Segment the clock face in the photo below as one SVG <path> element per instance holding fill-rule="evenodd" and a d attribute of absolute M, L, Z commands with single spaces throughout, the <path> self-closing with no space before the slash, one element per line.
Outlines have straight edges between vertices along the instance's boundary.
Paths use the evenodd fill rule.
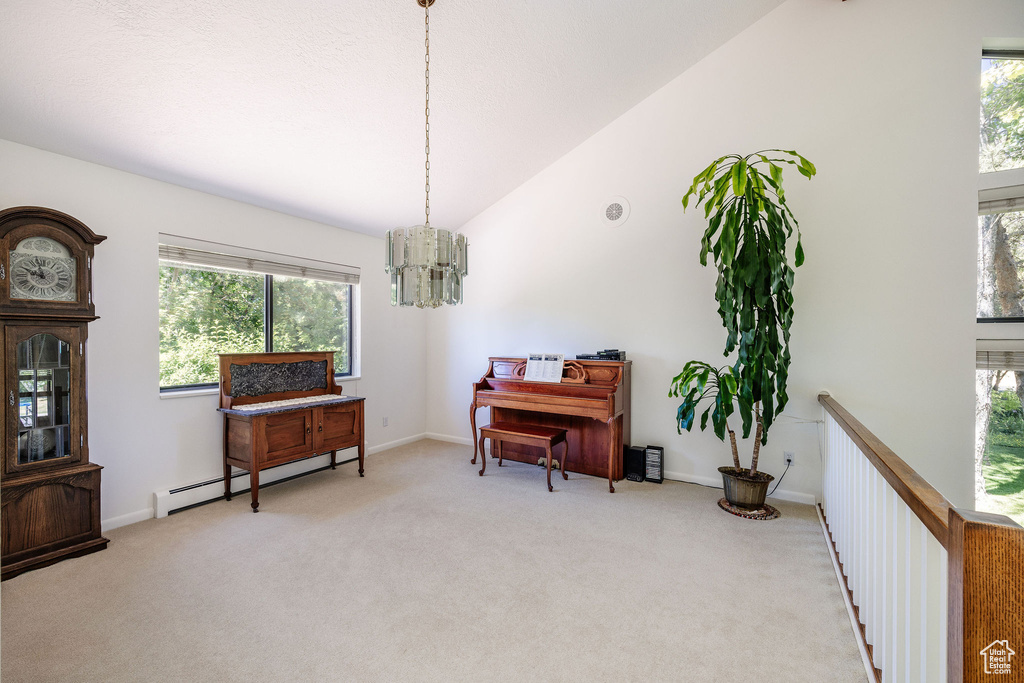
<path fill-rule="evenodd" d="M 10 295 L 12 299 L 55 301 L 76 301 L 77 296 L 76 283 L 76 260 L 62 244 L 46 237 L 34 237 L 22 241 L 10 255 L 10 278 L 11 288 Z"/>

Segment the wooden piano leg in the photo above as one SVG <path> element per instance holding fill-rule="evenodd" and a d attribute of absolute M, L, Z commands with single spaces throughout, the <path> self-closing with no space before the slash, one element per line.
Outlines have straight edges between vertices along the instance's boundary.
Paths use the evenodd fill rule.
<path fill-rule="evenodd" d="M 474 445 L 474 453 L 470 464 L 476 464 L 477 452 L 477 436 L 475 415 L 476 411 L 476 405 L 474 401 L 470 407 L 470 419 L 473 443 Z"/>
<path fill-rule="evenodd" d="M 561 443 L 563 443 L 563 453 L 562 460 L 560 464 L 561 472 L 564 480 L 568 480 L 566 469 L 568 453 L 568 444 L 567 439 Z"/>
<path fill-rule="evenodd" d="M 546 466 L 547 484 L 549 492 L 553 492 L 553 488 L 551 484 L 551 468 L 553 456 L 552 449 L 549 442 L 545 447 L 546 459 Z"/>
<path fill-rule="evenodd" d="M 486 467 L 486 458 L 484 448 L 484 442 L 485 436 L 481 433 L 479 440 L 479 449 L 481 456 L 481 463 L 482 467 L 479 471 L 479 475 L 483 477 Z M 493 439 L 492 442 L 493 445 Z"/>
<path fill-rule="evenodd" d="M 259 470 L 255 468 L 250 471 L 251 487 L 251 506 L 254 513 L 258 512 L 259 503 L 258 500 L 259 474 Z"/>
<path fill-rule="evenodd" d="M 606 421 L 607 426 L 608 424 L 609 446 L 608 472 L 609 490 L 611 494 L 615 492 L 613 481 L 615 457 L 618 440 L 615 433 L 615 418 L 613 417 Z"/>
<path fill-rule="evenodd" d="M 330 464 L 331 469 L 334 470 L 336 469 L 336 450 L 332 450 L 330 453 L 331 457 Z"/>

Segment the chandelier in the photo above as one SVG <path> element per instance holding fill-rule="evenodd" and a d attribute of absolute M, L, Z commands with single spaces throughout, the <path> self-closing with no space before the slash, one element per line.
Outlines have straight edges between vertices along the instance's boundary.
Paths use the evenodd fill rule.
<path fill-rule="evenodd" d="M 425 10 L 425 93 L 425 176 L 425 223 L 411 228 L 398 228 L 387 232 L 386 243 L 387 249 L 385 271 L 391 275 L 391 305 L 426 307 L 436 308 L 446 303 L 453 305 L 463 302 L 463 279 L 467 274 L 467 243 L 464 235 L 444 229 L 431 227 L 429 218 L 430 166 L 429 113 L 429 7 L 436 0 L 416 0 Z"/>

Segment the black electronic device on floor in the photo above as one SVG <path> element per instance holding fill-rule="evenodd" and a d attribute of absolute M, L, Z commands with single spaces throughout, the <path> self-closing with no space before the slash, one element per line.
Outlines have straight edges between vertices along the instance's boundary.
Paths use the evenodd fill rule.
<path fill-rule="evenodd" d="M 646 458 L 645 449 L 640 447 L 627 447 L 625 453 L 625 460 L 624 464 L 625 474 L 625 478 L 630 481 L 643 482 L 645 477 L 645 466 Z"/>
<path fill-rule="evenodd" d="M 645 450 L 645 480 L 657 483 L 662 483 L 664 476 L 664 448 L 659 446 L 654 446 L 648 445 Z"/>

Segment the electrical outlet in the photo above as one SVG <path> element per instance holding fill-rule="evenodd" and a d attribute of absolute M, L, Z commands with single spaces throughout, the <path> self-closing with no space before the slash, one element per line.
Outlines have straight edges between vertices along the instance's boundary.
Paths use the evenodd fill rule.
<path fill-rule="evenodd" d="M 383 417 L 383 427 L 388 427 L 389 422 L 389 418 L 387 417 Z"/>
<path fill-rule="evenodd" d="M 786 465 L 789 466 L 793 465 L 795 453 L 791 451 L 784 451 L 784 460 Z"/>

